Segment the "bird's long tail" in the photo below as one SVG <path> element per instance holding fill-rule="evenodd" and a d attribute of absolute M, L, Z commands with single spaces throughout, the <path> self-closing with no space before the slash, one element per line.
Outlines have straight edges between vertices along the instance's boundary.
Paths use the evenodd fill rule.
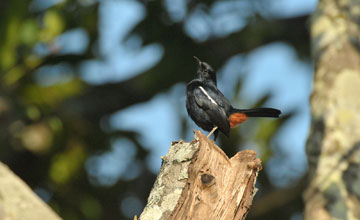
<path fill-rule="evenodd" d="M 281 111 L 277 109 L 271 108 L 265 108 L 245 109 L 238 109 L 232 108 L 234 109 L 231 109 L 229 118 L 230 126 L 231 128 L 235 127 L 239 124 L 247 120 L 248 117 L 267 117 L 278 118 L 281 113 Z"/>
<path fill-rule="evenodd" d="M 267 117 L 278 118 L 281 113 L 281 111 L 277 109 L 271 108 L 264 108 L 246 109 L 237 109 L 233 108 L 231 111 L 231 115 L 233 113 L 243 113 L 248 117 Z"/>

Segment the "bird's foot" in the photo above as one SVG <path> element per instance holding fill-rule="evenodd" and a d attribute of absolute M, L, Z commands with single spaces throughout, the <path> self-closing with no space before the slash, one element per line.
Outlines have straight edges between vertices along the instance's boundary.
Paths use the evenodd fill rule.
<path fill-rule="evenodd" d="M 208 138 L 215 132 L 218 127 L 216 125 L 207 136 Z"/>

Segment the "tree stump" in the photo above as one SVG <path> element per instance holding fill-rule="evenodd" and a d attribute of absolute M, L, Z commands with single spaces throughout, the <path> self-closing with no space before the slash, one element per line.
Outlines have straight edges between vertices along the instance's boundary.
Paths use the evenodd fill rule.
<path fill-rule="evenodd" d="M 161 169 L 148 199 L 148 203 L 140 217 L 141 220 L 163 220 L 174 219 L 178 220 L 193 219 L 191 220 L 205 219 L 210 220 L 215 219 L 220 220 L 245 219 L 256 191 L 255 184 L 258 173 L 262 169 L 260 159 L 256 159 L 256 152 L 251 150 L 246 150 L 239 152 L 233 157 L 230 160 L 221 149 L 212 141 L 199 131 L 195 131 L 195 138 L 192 142 L 188 143 L 182 141 L 178 142 L 173 142 L 167 154 L 163 159 Z"/>

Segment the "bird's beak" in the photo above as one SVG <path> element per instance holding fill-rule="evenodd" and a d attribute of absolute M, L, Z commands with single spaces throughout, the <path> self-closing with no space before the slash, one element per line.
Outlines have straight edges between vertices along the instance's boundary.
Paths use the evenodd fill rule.
<path fill-rule="evenodd" d="M 197 60 L 199 64 L 199 66 L 201 66 L 201 62 L 202 63 L 198 57 L 194 56 L 193 56 L 195 60 Z"/>
<path fill-rule="evenodd" d="M 194 56 L 193 55 L 194 59 L 198 62 L 198 70 L 202 70 L 203 68 L 203 63 L 198 57 Z"/>

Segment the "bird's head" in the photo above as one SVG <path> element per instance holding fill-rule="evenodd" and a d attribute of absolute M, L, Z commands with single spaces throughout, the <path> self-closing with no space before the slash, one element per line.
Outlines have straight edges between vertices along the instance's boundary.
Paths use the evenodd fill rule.
<path fill-rule="evenodd" d="M 214 70 L 208 63 L 200 61 L 200 59 L 195 56 L 194 57 L 198 63 L 197 73 L 196 74 L 196 78 L 201 79 L 199 80 L 210 81 L 214 83 L 217 84 L 216 76 L 216 72 Z"/>

